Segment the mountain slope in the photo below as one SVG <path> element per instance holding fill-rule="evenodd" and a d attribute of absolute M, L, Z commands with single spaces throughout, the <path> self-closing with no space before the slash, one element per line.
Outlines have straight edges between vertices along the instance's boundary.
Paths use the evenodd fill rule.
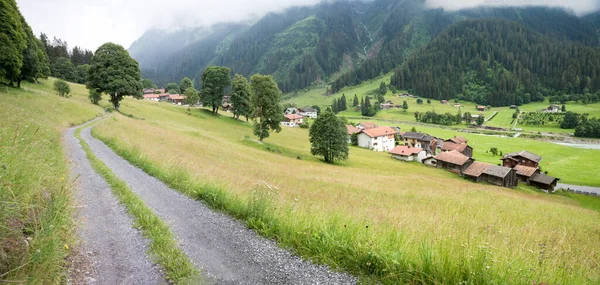
<path fill-rule="evenodd" d="M 502 19 L 478 19 L 462 21 L 452 26 L 428 45 L 426 49 L 410 57 L 402 67 L 396 70 L 390 82 L 399 89 L 411 89 L 415 94 L 430 98 L 442 99 L 459 98 L 487 105 L 498 106 L 526 103 L 532 100 L 543 100 L 542 95 L 550 95 L 552 89 L 571 93 L 594 92 L 600 90 L 600 49 L 547 37 L 524 27 L 519 23 Z"/>

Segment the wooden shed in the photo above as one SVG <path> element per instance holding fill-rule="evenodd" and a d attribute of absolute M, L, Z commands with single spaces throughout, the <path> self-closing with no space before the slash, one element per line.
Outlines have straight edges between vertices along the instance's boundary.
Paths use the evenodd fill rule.
<path fill-rule="evenodd" d="M 437 155 L 435 158 L 437 161 L 437 168 L 443 168 L 447 170 L 458 174 L 463 175 L 464 170 L 468 168 L 473 162 L 473 159 L 464 155 L 456 150 L 454 150 L 447 152 L 443 152 Z"/>
<path fill-rule="evenodd" d="M 536 187 L 552 192 L 560 179 L 553 177 L 541 173 L 537 173 L 533 175 L 529 181 L 529 184 Z"/>

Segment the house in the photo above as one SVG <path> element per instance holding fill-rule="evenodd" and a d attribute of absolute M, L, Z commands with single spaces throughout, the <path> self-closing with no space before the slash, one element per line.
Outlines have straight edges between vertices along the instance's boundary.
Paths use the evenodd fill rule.
<path fill-rule="evenodd" d="M 468 157 L 457 151 L 451 151 L 447 152 L 443 152 L 434 157 L 437 161 L 437 167 L 442 168 L 455 173 L 462 175 L 465 170 L 472 164 L 474 160 Z"/>
<path fill-rule="evenodd" d="M 371 129 L 379 127 L 376 123 L 370 122 L 362 122 L 358 124 L 357 125 L 356 127 L 362 130 Z"/>
<path fill-rule="evenodd" d="M 393 108 L 395 106 L 391 103 L 381 103 L 380 105 L 380 109 L 383 110 L 385 110 Z"/>
<path fill-rule="evenodd" d="M 159 101 L 159 95 L 157 94 L 147 94 L 143 95 L 143 96 L 145 100 L 155 101 Z"/>
<path fill-rule="evenodd" d="M 371 149 L 375 151 L 388 151 L 392 150 L 395 146 L 395 138 L 394 136 L 397 132 L 391 127 L 384 126 L 368 129 L 362 129 L 358 134 L 358 146 L 365 148 Z"/>
<path fill-rule="evenodd" d="M 351 143 L 351 136 L 356 133 L 360 132 L 361 130 L 351 125 L 346 125 L 348 138 L 347 137 L 348 143 Z"/>
<path fill-rule="evenodd" d="M 486 107 L 484 106 L 478 106 L 475 108 L 479 111 L 485 111 L 486 109 Z"/>
<path fill-rule="evenodd" d="M 422 160 L 422 163 L 427 166 L 437 167 L 437 160 L 432 156 L 428 156 Z"/>
<path fill-rule="evenodd" d="M 392 158 L 405 161 L 416 161 L 420 162 L 427 157 L 426 151 L 420 148 L 419 148 L 407 146 L 399 146 L 401 145 L 397 146 L 389 152 L 392 156 Z"/>
<path fill-rule="evenodd" d="M 459 103 L 454 103 L 454 107 L 458 107 L 456 108 L 461 107 L 461 104 Z"/>
<path fill-rule="evenodd" d="M 153 88 L 144 88 L 143 91 L 144 96 L 146 94 L 153 94 L 155 93 L 155 89 Z"/>
<path fill-rule="evenodd" d="M 298 114 L 300 113 L 298 109 L 297 108 L 289 107 L 290 108 L 286 108 L 284 112 L 285 115 L 292 114 Z"/>
<path fill-rule="evenodd" d="M 286 114 L 285 116 L 285 120 L 281 122 L 281 125 L 290 127 L 294 127 L 298 126 L 303 123 L 303 118 L 301 115 L 297 114 Z"/>
<path fill-rule="evenodd" d="M 222 100 L 222 104 L 225 104 L 230 103 L 231 97 L 231 95 L 224 95 Z"/>
<path fill-rule="evenodd" d="M 516 105 L 512 105 L 511 104 L 510 109 L 517 109 L 517 106 Z"/>
<path fill-rule="evenodd" d="M 542 158 L 539 156 L 530 152 L 523 150 L 523 151 L 511 153 L 504 155 L 501 159 L 503 162 L 503 166 L 513 168 L 517 165 L 522 165 L 537 168 L 539 167 L 539 163 Z"/>
<path fill-rule="evenodd" d="M 404 145 L 414 147 L 420 148 L 424 149 L 427 153 L 435 153 L 437 145 L 437 141 L 435 137 L 429 135 L 424 133 L 412 132 L 406 132 L 401 135 L 404 143 Z"/>
<path fill-rule="evenodd" d="M 316 119 L 317 117 L 317 110 L 313 108 L 307 107 L 303 108 L 298 109 L 300 115 L 306 117 L 313 118 L 311 119 Z"/>
<path fill-rule="evenodd" d="M 530 185 L 552 192 L 560 179 L 549 176 L 544 174 L 539 173 L 535 173 L 531 178 L 529 182 Z"/>
<path fill-rule="evenodd" d="M 516 187 L 518 184 L 518 180 L 516 174 L 516 170 L 506 167 L 498 166 L 480 162 L 473 162 L 463 173 L 464 177 L 475 182 L 484 181 L 494 185 L 510 188 Z"/>
<path fill-rule="evenodd" d="M 159 96 L 159 101 L 168 101 L 169 97 L 172 94 L 166 93 L 162 93 L 157 95 Z"/>
<path fill-rule="evenodd" d="M 556 105 L 551 105 L 547 108 L 546 112 L 551 112 L 553 113 L 560 112 L 561 109 L 560 106 Z"/>
<path fill-rule="evenodd" d="M 183 100 L 185 99 L 185 96 L 177 94 L 172 94 L 168 96 L 168 101 L 174 104 L 181 105 L 183 104 Z"/>
<path fill-rule="evenodd" d="M 441 102 L 440 100 L 441 104 L 448 104 L 448 101 L 446 100 L 441 100 Z"/>
<path fill-rule="evenodd" d="M 444 152 L 455 150 L 459 152 L 468 157 L 472 157 L 473 155 L 473 148 L 466 143 L 455 143 L 451 141 L 445 141 L 442 147 L 441 146 L 441 151 Z"/>
<path fill-rule="evenodd" d="M 532 176 L 540 172 L 539 168 L 535 167 L 531 167 L 522 165 L 517 165 L 513 168 L 517 171 L 517 176 L 521 181 L 526 183 L 529 184 L 529 182 Z"/>

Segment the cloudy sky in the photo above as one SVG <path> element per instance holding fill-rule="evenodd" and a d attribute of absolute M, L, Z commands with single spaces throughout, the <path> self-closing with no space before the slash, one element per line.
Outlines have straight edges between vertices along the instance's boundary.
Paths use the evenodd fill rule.
<path fill-rule="evenodd" d="M 241 21 L 256 18 L 270 11 L 278 11 L 293 5 L 307 5 L 317 3 L 321 0 L 133 0 L 17 0 L 20 9 L 36 34 L 43 32 L 50 37 L 55 36 L 67 41 L 70 47 L 77 45 L 89 49 L 94 50 L 103 43 L 109 41 L 116 42 L 127 48 L 148 29 L 152 27 L 172 28 L 186 26 L 208 25 L 219 22 L 230 21 Z M 475 6 L 486 3 L 496 5 L 537 5 L 548 4 L 556 6 L 565 6 L 580 14 L 600 8 L 599 0 L 438 0 L 426 0 L 431 7 L 443 7 L 447 9 L 457 9 Z"/>

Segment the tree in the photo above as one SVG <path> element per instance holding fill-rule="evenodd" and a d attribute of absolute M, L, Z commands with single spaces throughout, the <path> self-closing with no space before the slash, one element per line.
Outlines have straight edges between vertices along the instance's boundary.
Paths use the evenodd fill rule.
<path fill-rule="evenodd" d="M 69 81 L 76 81 L 76 72 L 75 67 L 69 59 L 64 57 L 61 57 L 56 59 L 56 60 L 52 65 L 52 72 L 53 76 L 54 76 L 61 79 Z"/>
<path fill-rule="evenodd" d="M 482 126 L 485 121 L 485 119 L 483 115 L 479 115 L 477 118 L 476 122 L 478 126 Z"/>
<path fill-rule="evenodd" d="M 83 65 L 79 65 L 75 68 L 76 72 L 75 81 L 76 82 L 80 84 L 85 84 L 87 80 L 87 76 L 90 66 L 89 64 L 81 64 Z"/>
<path fill-rule="evenodd" d="M 201 76 L 202 86 L 201 96 L 201 100 L 205 106 L 211 106 L 213 114 L 218 114 L 218 109 L 222 102 L 224 96 L 225 88 L 231 84 L 230 75 L 230 69 L 226 67 L 216 66 L 208 66 L 204 71 Z"/>
<path fill-rule="evenodd" d="M 562 129 L 571 129 L 576 128 L 579 124 L 579 118 L 577 114 L 569 111 L 568 113 L 567 111 L 561 123 L 560 126 Z"/>
<path fill-rule="evenodd" d="M 192 87 L 188 87 L 184 92 L 184 97 L 185 95 L 184 101 L 187 105 L 188 103 L 188 110 L 190 109 L 192 105 L 196 104 L 199 100 L 199 97 L 198 92 Z"/>
<path fill-rule="evenodd" d="M 403 101 L 403 103 L 402 108 L 405 113 L 409 107 L 406 101 Z"/>
<path fill-rule="evenodd" d="M 566 107 L 564 103 L 561 108 L 562 113 L 563 112 L 566 112 Z"/>
<path fill-rule="evenodd" d="M 165 88 L 165 93 L 174 94 L 180 94 L 181 90 L 179 86 L 175 83 L 171 82 L 172 83 L 168 83 Z"/>
<path fill-rule="evenodd" d="M 187 77 L 184 77 L 180 82 L 179 86 L 179 90 L 184 92 L 189 88 L 193 88 L 194 86 L 194 85 L 191 79 Z"/>
<path fill-rule="evenodd" d="M 250 102 L 253 111 L 252 115 L 256 121 L 254 127 L 254 134 L 259 137 L 259 141 L 260 141 L 269 136 L 270 131 L 280 132 L 281 128 L 280 123 L 283 118 L 283 112 L 280 105 L 280 91 L 272 76 L 258 74 L 254 74 L 251 78 L 250 82 L 252 90 L 252 94 Z"/>
<path fill-rule="evenodd" d="M 102 98 L 101 96 L 102 94 L 93 89 L 90 89 L 88 98 L 89 98 L 91 103 L 97 105 L 98 105 Z"/>
<path fill-rule="evenodd" d="M 427 104 L 431 104 L 431 100 L 429 98 L 427 101 Z"/>
<path fill-rule="evenodd" d="M 338 111 L 343 111 L 347 110 L 347 100 L 345 96 L 345 94 L 344 93 L 340 99 L 339 98 L 338 105 Z"/>
<path fill-rule="evenodd" d="M 27 47 L 27 36 L 24 31 L 22 25 L 20 13 L 14 0 L 4 0 L 0 2 L 0 18 L 2 22 L 0 25 L 0 81 L 7 81 L 11 83 L 19 77 L 23 63 L 23 52 Z"/>
<path fill-rule="evenodd" d="M 152 81 L 152 80 L 145 78 L 144 77 L 141 81 L 142 87 L 145 88 L 155 88 L 155 86 Z"/>
<path fill-rule="evenodd" d="M 423 104 L 423 100 L 420 98 L 419 97 L 416 101 L 417 104 Z"/>
<path fill-rule="evenodd" d="M 467 112 L 463 114 L 463 118 L 466 123 L 466 125 L 470 125 L 472 121 L 472 116 L 470 112 Z"/>
<path fill-rule="evenodd" d="M 56 81 L 55 79 L 53 86 L 53 90 L 55 90 L 59 96 L 64 97 L 70 97 L 69 94 L 71 90 L 69 84 L 63 80 L 57 79 Z"/>
<path fill-rule="evenodd" d="M 310 107 L 314 109 L 317 111 L 317 115 L 320 115 L 321 114 L 321 110 L 320 106 L 316 105 L 314 105 Z"/>
<path fill-rule="evenodd" d="M 316 119 L 310 129 L 309 134 L 311 146 L 311 155 L 319 155 L 324 157 L 325 162 L 330 163 L 334 163 L 335 160 L 344 160 L 348 158 L 347 130 L 342 120 L 336 116 L 333 112 L 325 112 L 323 115 Z"/>
<path fill-rule="evenodd" d="M 41 42 L 34 35 L 30 27 L 26 22 L 24 18 L 20 15 L 22 23 L 22 26 L 26 36 L 27 47 L 22 51 L 23 62 L 17 82 L 19 89 L 22 80 L 28 80 L 33 82 L 37 81 L 37 78 L 44 76 L 43 73 L 48 73 L 47 69 L 48 63 L 45 55 L 45 51 L 42 51 Z"/>
<path fill-rule="evenodd" d="M 250 103 L 251 93 L 251 87 L 248 81 L 244 76 L 239 74 L 235 74 L 232 83 L 231 98 L 231 102 L 233 105 L 233 111 L 235 119 L 239 119 L 240 115 L 246 116 L 246 122 L 251 113 Z"/>
<path fill-rule="evenodd" d="M 381 95 L 385 95 L 387 92 L 387 88 L 386 84 L 382 81 L 380 84 L 379 90 L 379 94 Z"/>
<path fill-rule="evenodd" d="M 128 52 L 122 46 L 112 43 L 105 43 L 97 49 L 92 59 L 88 73 L 88 80 L 86 84 L 88 89 L 93 89 L 99 93 L 106 93 L 110 95 L 110 101 L 116 110 L 119 110 L 120 102 L 124 96 L 132 96 L 135 98 L 142 98 L 142 88 L 140 74 L 140 70 L 137 61 L 131 58 Z"/>
<path fill-rule="evenodd" d="M 359 101 L 357 95 L 355 94 L 353 101 L 353 107 L 355 107 L 359 105 Z"/>
<path fill-rule="evenodd" d="M 493 156 L 497 156 L 498 155 L 498 151 L 497 147 L 491 147 L 489 151 Z"/>

